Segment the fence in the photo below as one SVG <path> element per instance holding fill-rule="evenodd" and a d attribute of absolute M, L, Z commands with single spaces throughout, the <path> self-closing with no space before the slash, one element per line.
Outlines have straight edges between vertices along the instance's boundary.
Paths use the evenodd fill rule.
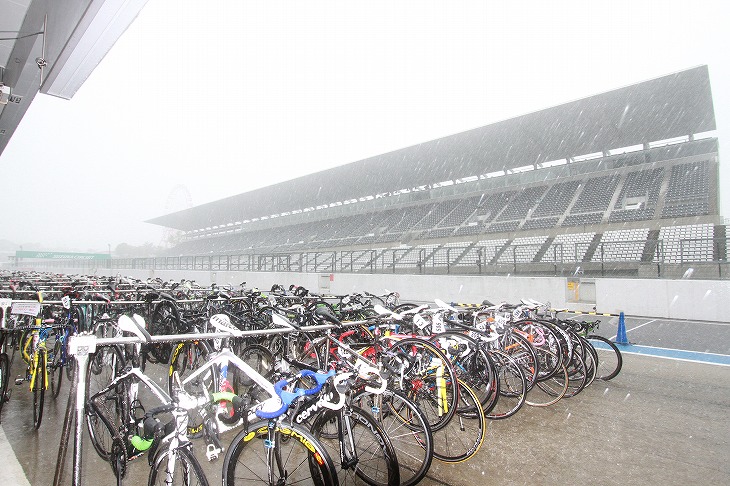
<path fill-rule="evenodd" d="M 115 258 L 103 261 L 59 260 L 33 261 L 32 267 L 49 270 L 53 268 L 104 269 L 275 272 L 335 273 L 484 274 L 522 273 L 527 274 L 564 274 L 568 272 L 603 275 L 636 275 L 640 265 L 656 265 L 658 276 L 662 276 L 662 266 L 717 265 L 720 278 L 724 278 L 722 268 L 729 260 L 727 238 L 722 239 L 646 240 L 594 243 L 552 243 L 515 245 L 508 242 L 498 248 L 470 244 L 459 246 L 403 247 L 399 248 L 280 253 L 242 253 L 219 255 L 198 255 L 137 258 Z M 19 268 L 29 263 L 11 258 L 11 267 Z"/>

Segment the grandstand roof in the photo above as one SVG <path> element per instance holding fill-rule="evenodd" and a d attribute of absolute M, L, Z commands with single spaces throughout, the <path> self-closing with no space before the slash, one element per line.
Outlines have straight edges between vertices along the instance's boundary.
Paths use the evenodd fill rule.
<path fill-rule="evenodd" d="M 561 159 L 715 130 L 715 119 L 707 65 L 679 72 L 489 125 L 358 161 L 270 186 L 152 219 L 147 222 L 186 231 L 368 196 L 401 190 Z"/>

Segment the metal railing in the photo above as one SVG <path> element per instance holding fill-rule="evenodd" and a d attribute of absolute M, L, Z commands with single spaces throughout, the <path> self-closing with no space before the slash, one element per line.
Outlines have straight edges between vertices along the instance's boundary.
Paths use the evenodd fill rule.
<path fill-rule="evenodd" d="M 338 273 L 474 274 L 505 273 L 563 273 L 565 268 L 578 265 L 590 269 L 592 265 L 604 273 L 611 270 L 606 266 L 637 267 L 641 264 L 669 265 L 724 264 L 729 262 L 730 238 L 694 238 L 679 240 L 646 240 L 594 243 L 581 243 L 507 244 L 498 248 L 475 245 L 378 249 L 292 252 L 288 253 L 243 253 L 208 255 L 169 256 L 140 258 L 116 258 L 95 262 L 68 260 L 27 261 L 26 264 L 35 268 L 51 270 L 55 268 L 73 269 L 162 270 L 327 273 Z M 23 260 L 11 262 L 10 268 L 23 268 Z"/>

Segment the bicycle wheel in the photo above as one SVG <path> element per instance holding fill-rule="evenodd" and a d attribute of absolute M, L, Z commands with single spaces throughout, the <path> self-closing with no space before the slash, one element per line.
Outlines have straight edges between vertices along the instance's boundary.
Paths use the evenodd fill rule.
<path fill-rule="evenodd" d="M 585 344 L 584 340 L 581 338 L 579 347 L 577 348 L 583 357 L 585 363 L 587 378 L 585 386 L 586 387 L 592 384 L 596 377 L 597 373 L 597 366 L 598 360 L 597 353 L 593 347 L 589 344 Z"/>
<path fill-rule="evenodd" d="M 459 400 L 456 412 L 448 423 L 442 428 L 434 433 L 434 457 L 441 461 L 451 463 L 463 462 L 475 455 L 479 450 L 485 439 L 486 427 L 486 421 L 482 405 L 476 392 L 464 382 L 459 379 Z"/>
<path fill-rule="evenodd" d="M 42 349 L 37 349 L 37 364 L 33 373 L 33 384 L 32 388 L 33 394 L 33 406 L 34 428 L 39 429 L 42 421 L 44 401 L 44 397 L 46 386 L 46 365 L 45 351 Z"/>
<path fill-rule="evenodd" d="M 338 485 L 337 472 L 331 459 L 325 448 L 305 429 L 295 424 L 279 424 L 275 423 L 270 426 L 269 421 L 261 420 L 248 425 L 248 430 L 241 431 L 233 440 L 228 448 L 223 466 L 223 486 L 245 485 L 258 483 L 283 485 L 292 484 Z"/>
<path fill-rule="evenodd" d="M 207 362 L 209 356 L 212 352 L 208 343 L 203 341 L 196 342 L 185 342 L 174 344 L 171 354 L 168 361 L 169 365 L 168 376 L 168 391 L 172 396 L 173 390 L 173 373 L 177 372 L 181 382 L 199 367 Z M 217 380 L 213 373 L 212 372 L 204 374 L 199 381 L 197 379 L 193 390 L 199 393 L 201 385 L 211 392 L 216 391 Z"/>
<path fill-rule="evenodd" d="M 434 433 L 447 424 L 455 412 L 458 399 L 459 390 L 455 371 L 449 359 L 433 343 L 417 338 L 407 338 L 393 343 L 391 347 L 383 351 L 384 366 L 393 373 L 390 385 L 394 389 L 402 391 L 410 399 L 424 412 Z"/>
<path fill-rule="evenodd" d="M 617 376 L 621 370 L 622 366 L 622 355 L 615 343 L 604 337 L 596 335 L 589 335 L 587 338 L 589 342 L 594 348 L 598 355 L 597 374 L 597 378 L 603 380 L 610 380 Z"/>
<path fill-rule="evenodd" d="M 494 406 L 492 400 L 495 395 L 491 392 L 496 385 L 497 377 L 494 364 L 491 357 L 477 340 L 463 333 L 450 331 L 431 336 L 431 341 L 438 345 L 452 363 L 458 377 L 472 388 L 478 395 L 485 410 Z"/>
<path fill-rule="evenodd" d="M 86 380 L 86 385 L 79 383 L 80 386 L 86 386 L 86 396 L 90 397 L 105 388 L 117 375 L 124 367 L 124 362 L 121 351 L 116 346 L 98 348 L 94 356 L 90 356 Z M 88 432 L 95 450 L 103 460 L 108 461 L 110 456 L 113 434 L 92 407 L 87 403 L 85 409 L 85 419 Z M 106 409 L 104 414 L 110 421 L 117 425 L 121 423 L 129 406 L 125 386 L 120 386 L 115 393 L 105 397 L 103 403 L 98 404 Z"/>
<path fill-rule="evenodd" d="M 517 413 L 523 405 L 525 401 L 527 393 L 527 382 L 523 370 L 519 365 L 511 356 L 504 352 L 493 349 L 490 353 L 492 360 L 496 369 L 499 383 L 493 392 L 494 404 L 490 410 L 485 409 L 486 417 L 490 419 L 504 419 L 512 416 Z"/>
<path fill-rule="evenodd" d="M 62 362 L 63 344 L 59 336 L 57 338 L 54 345 L 53 356 L 50 366 L 50 376 L 52 395 L 54 399 L 59 395 L 63 377 L 63 366 Z"/>
<path fill-rule="evenodd" d="M 270 352 L 278 359 L 285 358 L 285 361 L 293 368 L 297 370 L 304 369 L 311 369 L 316 370 L 322 368 L 322 356 L 319 352 L 310 334 L 301 332 L 297 332 L 284 336 L 280 334 L 272 336 L 267 346 Z"/>
<path fill-rule="evenodd" d="M 536 350 L 527 339 L 521 335 L 514 333 L 505 334 L 503 345 L 501 350 L 505 352 L 516 361 L 522 369 L 526 379 L 528 391 L 533 387 L 537 380 L 539 372 L 539 362 Z"/>
<path fill-rule="evenodd" d="M 104 461 L 111 462 L 112 468 L 122 472 L 124 468 L 119 468 L 120 464 L 111 458 L 119 459 L 119 451 L 114 448 L 118 446 L 115 440 L 115 435 L 119 441 L 118 431 L 121 427 L 121 417 L 127 415 L 122 412 L 118 414 L 117 410 L 120 406 L 118 403 L 114 405 L 110 402 L 120 402 L 116 395 L 117 390 L 113 390 L 109 396 L 103 394 L 96 397 L 89 397 L 87 400 L 85 415 L 87 426 L 93 447 Z M 122 464 L 126 464 L 126 459 L 122 458 Z M 123 404 L 120 408 L 124 408 Z"/>
<path fill-rule="evenodd" d="M 256 344 L 248 344 L 237 354 L 240 358 L 265 378 L 270 379 L 274 371 L 274 364 L 275 358 L 272 352 L 266 347 Z M 254 380 L 236 368 L 235 375 L 236 384 L 249 388 L 255 385 Z M 238 394 L 243 393 L 243 390 L 239 391 L 238 386 L 236 389 Z"/>
<path fill-rule="evenodd" d="M 166 486 L 170 485 L 193 486 L 208 486 L 208 481 L 198 461 L 188 448 L 184 447 L 180 447 L 173 450 L 168 449 L 158 452 L 153 462 L 148 479 L 148 486 Z"/>
<path fill-rule="evenodd" d="M 0 424 L 2 420 L 2 409 L 4 404 L 7 399 L 6 395 L 10 369 L 9 358 L 6 353 L 1 353 L 0 356 Z"/>
<path fill-rule="evenodd" d="M 553 377 L 546 380 L 536 382 L 536 384 L 528 393 L 525 403 L 531 406 L 546 407 L 558 402 L 567 392 L 569 381 L 568 373 L 566 367 L 560 362 L 557 372 L 553 374 Z M 546 354 L 550 351 L 543 350 Z"/>
<path fill-rule="evenodd" d="M 155 307 L 153 312 L 149 327 L 150 334 L 155 336 L 168 335 L 177 333 L 180 327 L 180 317 L 178 309 L 174 302 L 167 300 L 161 300 Z M 170 358 L 173 347 L 172 343 L 155 343 L 148 346 L 149 352 L 146 359 L 153 363 L 163 363 Z"/>
<path fill-rule="evenodd" d="M 412 486 L 420 482 L 427 474 L 433 459 L 433 439 L 431 429 L 423 412 L 410 400 L 401 393 L 396 391 L 387 390 L 382 394 L 378 395 L 368 392 L 364 392 L 354 397 L 353 402 L 363 409 L 368 410 L 388 436 L 395 450 L 398 462 L 401 485 Z"/>
<path fill-rule="evenodd" d="M 66 372 L 66 377 L 69 382 L 71 382 L 74 380 L 77 366 L 77 364 L 74 356 L 70 355 L 66 355 L 66 362 L 65 366 Z"/>
<path fill-rule="evenodd" d="M 338 472 L 338 480 L 341 485 L 356 485 L 360 484 L 397 486 L 401 483 L 396 453 L 387 435 L 373 418 L 363 410 L 353 406 L 344 411 L 326 410 L 317 416 L 311 428 L 312 433 L 328 451 Z"/>
<path fill-rule="evenodd" d="M 582 391 L 586 385 L 588 380 L 588 375 L 585 362 L 580 353 L 574 353 L 572 360 L 566 365 L 566 369 L 568 376 L 568 388 L 564 396 L 566 398 L 573 397 Z M 559 378 L 559 374 L 556 374 L 555 378 Z"/>

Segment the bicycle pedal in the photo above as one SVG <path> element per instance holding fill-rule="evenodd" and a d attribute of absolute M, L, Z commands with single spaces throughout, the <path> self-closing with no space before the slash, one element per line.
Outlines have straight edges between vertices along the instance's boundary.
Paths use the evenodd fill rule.
<path fill-rule="evenodd" d="M 218 459 L 220 454 L 223 450 L 222 448 L 218 448 L 213 444 L 208 444 L 206 454 L 206 456 L 209 462 L 211 462 Z"/>
<path fill-rule="evenodd" d="M 23 377 L 17 377 L 15 380 L 15 385 L 22 385 L 25 380 Z"/>

